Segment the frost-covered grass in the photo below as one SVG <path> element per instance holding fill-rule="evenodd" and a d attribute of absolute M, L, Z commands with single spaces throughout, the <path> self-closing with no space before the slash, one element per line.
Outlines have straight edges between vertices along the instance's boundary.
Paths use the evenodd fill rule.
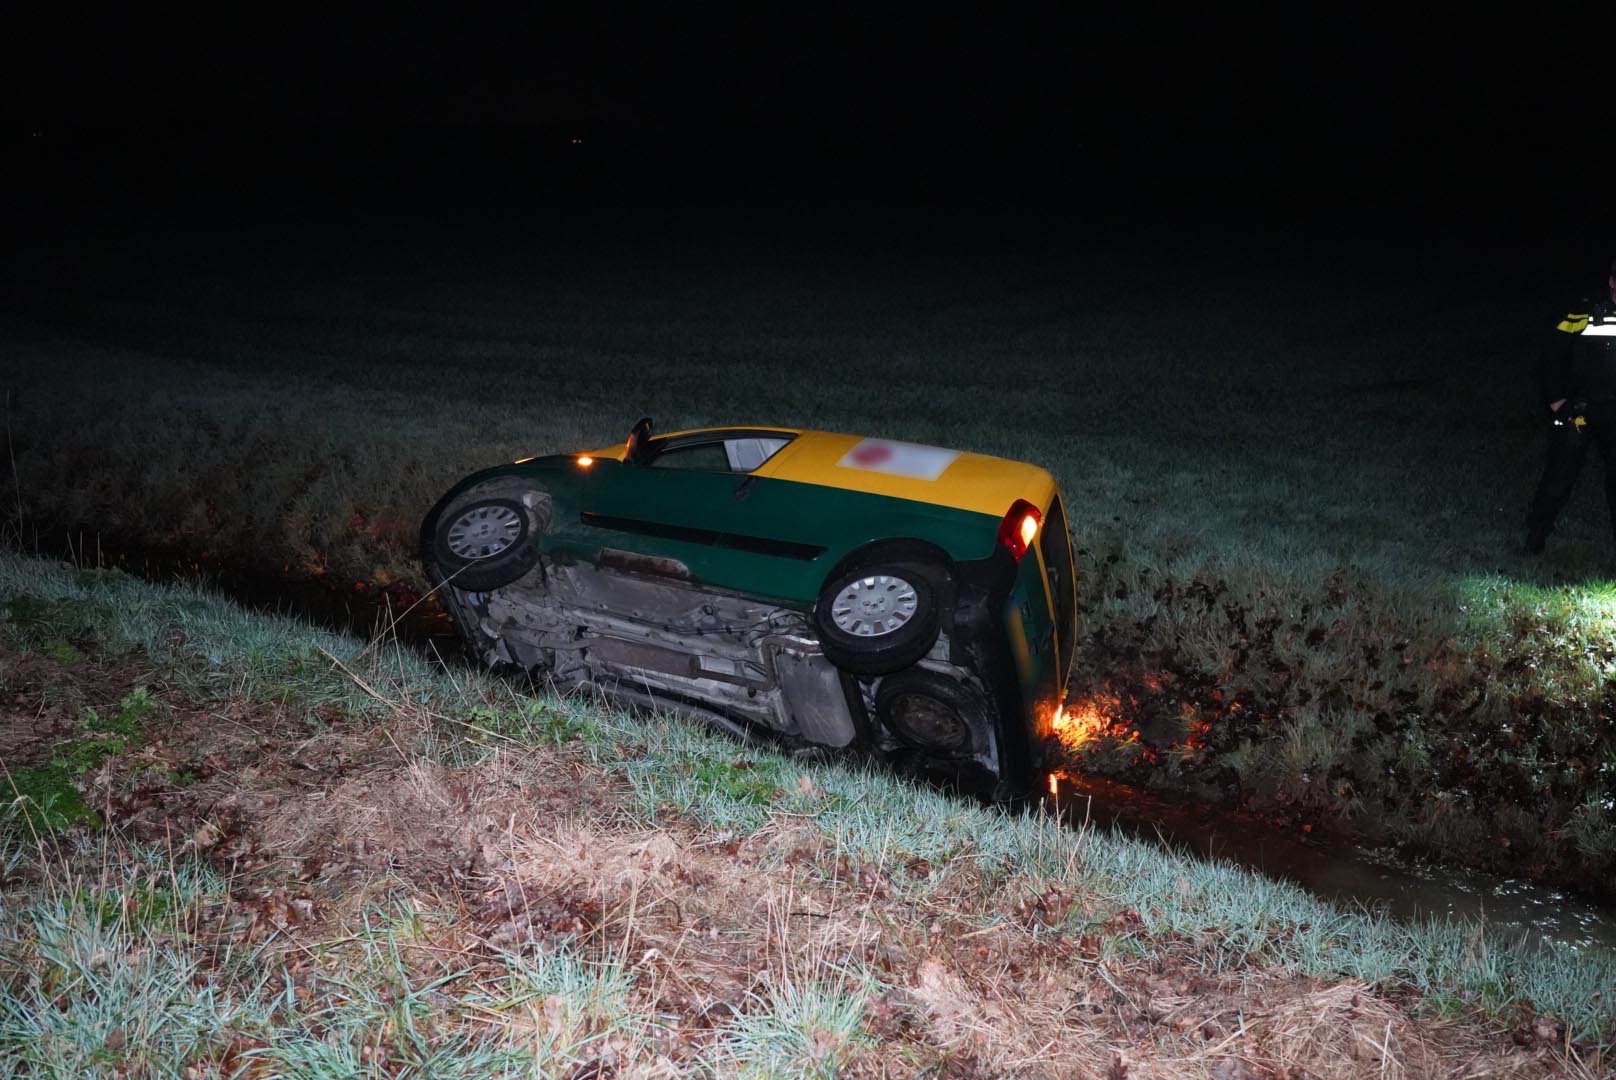
<path fill-rule="evenodd" d="M 284 956 L 258 947 L 234 952 L 182 927 L 209 906 L 224 903 L 227 883 L 192 873 L 169 891 L 165 919 L 153 922 L 128 913 L 121 892 L 54 881 L 19 908 L 0 913 L 0 1072 L 7 1076 L 77 1077 L 130 1075 L 183 1078 L 267 1075 L 304 1078 L 451 1076 L 472 1079 L 567 1075 L 580 1068 L 607 1068 L 658 1061 L 656 1039 L 667 1037 L 667 1020 L 636 1005 L 631 993 L 638 975 L 621 962 L 528 944 L 491 958 L 468 959 L 438 945 L 448 914 L 377 910 L 367 914 L 361 930 L 338 943 L 317 945 L 319 975 L 288 972 Z M 874 982 L 829 970 L 786 973 L 759 992 L 747 1011 L 720 1030 L 703 1058 L 679 1074 L 773 1077 L 836 1076 L 851 1048 L 866 1043 L 860 1025 Z M 152 853 L 123 853 L 137 866 Z M 113 855 L 108 870 L 129 869 Z"/>
<path fill-rule="evenodd" d="M 844 246 L 785 261 L 738 243 L 696 264 L 655 249 L 633 258 L 573 236 L 527 262 L 504 251 L 479 264 L 435 262 L 428 246 L 339 258 L 280 242 L 276 262 L 216 266 L 200 306 L 187 268 L 158 258 L 116 305 L 84 295 L 91 258 L 35 267 L 10 302 L 19 480 L 30 514 L 130 539 L 175 540 L 260 562 L 325 565 L 348 577 L 412 574 L 410 534 L 421 512 L 459 475 L 497 460 L 615 442 L 642 412 L 666 429 L 707 423 L 774 422 L 889 435 L 1032 460 L 1054 470 L 1068 495 L 1080 546 L 1184 580 L 1206 571 L 1284 596 L 1347 565 L 1390 587 L 1407 617 L 1434 595 L 1449 605 L 1456 578 L 1496 572 L 1530 587 L 1553 578 L 1509 551 L 1538 464 L 1528 370 L 1553 286 L 1498 274 L 1458 280 L 1435 306 L 1423 280 L 1437 268 L 1347 257 L 1286 266 L 1278 253 L 1187 250 L 1166 273 L 1145 252 L 1099 248 L 1051 265 L 991 254 L 916 261 Z M 1585 490 L 1570 515 L 1554 569 L 1573 578 L 1607 577 L 1598 500 Z M 1088 603 L 1103 618 L 1115 599 L 1102 589 Z"/>
<path fill-rule="evenodd" d="M 1253 963 L 1282 965 L 1311 974 L 1354 978 L 1376 986 L 1411 986 L 1430 998 L 1472 1002 L 1496 1011 L 1525 998 L 1590 1032 L 1616 1022 L 1616 1005 L 1604 987 L 1616 984 L 1616 955 L 1604 950 L 1500 940 L 1472 924 L 1447 920 L 1407 924 L 1384 916 L 1347 911 L 1294 886 L 1233 865 L 1169 851 L 1101 829 L 1075 830 L 1046 815 L 1011 815 L 902 782 L 878 771 L 818 766 L 748 750 L 745 788 L 702 780 L 717 764 L 736 760 L 735 744 L 692 724 L 669 718 L 648 722 L 619 719 L 618 737 L 635 743 L 632 753 L 620 756 L 615 741 L 602 746 L 603 759 L 629 771 L 647 815 L 674 810 L 736 832 L 759 829 L 779 813 L 810 813 L 830 844 L 863 862 L 892 866 L 916 858 L 940 864 L 967 858 L 992 880 L 1020 883 L 1035 894 L 1053 886 L 1099 893 L 1113 909 L 1140 912 L 1139 937 L 1117 947 L 1165 951 L 1209 970 L 1222 971 Z M 804 794 L 797 783 L 808 774 L 821 795 Z"/>
<path fill-rule="evenodd" d="M 581 739 L 597 765 L 628 779 L 634 815 L 652 825 L 672 813 L 725 837 L 765 832 L 784 820 L 810 823 L 825 848 L 863 864 L 889 868 L 917 858 L 938 866 L 971 866 L 989 898 L 974 916 L 988 926 L 1009 915 L 1010 897 L 1056 888 L 1091 898 L 1055 922 L 1052 932 L 1086 933 L 1096 910 L 1137 913 L 1123 928 L 1104 931 L 1112 952 L 1169 957 L 1214 972 L 1258 964 L 1388 988 L 1412 987 L 1430 1000 L 1502 1013 L 1522 1003 L 1565 1020 L 1576 1036 L 1610 1035 L 1616 1020 L 1616 955 L 1497 939 L 1482 927 L 1441 922 L 1413 926 L 1342 910 L 1290 886 L 1228 864 L 1203 861 L 1096 829 L 1073 830 L 1037 814 L 1010 814 L 912 785 L 879 770 L 790 758 L 727 738 L 676 715 L 623 715 L 585 697 L 549 698 L 475 672 L 442 669 L 412 654 L 249 612 L 203 590 L 146 583 L 116 572 L 91 572 L 9 555 L 0 558 L 0 603 L 24 596 L 55 611 L 51 632 L 109 656 L 128 651 L 170 681 L 216 700 L 248 697 L 285 703 L 334 702 L 381 725 L 406 717 L 430 721 L 412 752 L 448 759 L 554 746 L 559 730 Z M 7 955 L 14 957 L 3 1039 L 12 1046 L 60 1038 L 88 1056 L 88 1034 L 112 1022 L 111 1002 L 143 1002 L 153 1031 L 143 1045 L 183 1055 L 207 1027 L 246 1024 L 288 1065 L 305 1061 L 310 1076 L 362 1065 L 367 1033 L 380 1025 L 424 1067 L 446 1038 L 473 1038 L 465 1025 L 418 1039 L 435 983 L 399 981 L 399 942 L 421 931 L 414 915 L 372 922 L 335 1013 L 289 1021 L 255 990 L 272 976 L 238 955 L 197 983 L 196 958 L 148 924 L 96 921 L 106 905 L 68 889 L 3 911 Z M 841 1035 L 802 1049 L 804 1023 L 821 1032 L 849 1032 L 851 1021 L 835 1004 L 872 975 L 848 969 L 813 976 L 846 985 L 838 992 L 782 982 L 760 991 L 765 1007 L 714 1044 L 730 1055 L 745 1047 L 760 1061 L 831 1060 Z M 551 1033 L 566 1048 L 647 1022 L 616 1015 L 624 972 L 529 957 L 511 969 L 509 987 L 467 1009 L 503 1010 L 564 983 L 567 1017 L 592 1017 Z M 79 1026 L 40 1012 L 40 1003 L 64 988 L 95 988 Z M 217 882 L 197 873 L 183 881 L 170 908 L 182 909 L 217 891 Z M 13 622 L 5 629 L 12 648 L 36 648 L 39 630 Z M 128 955 L 133 939 L 140 962 L 97 966 L 95 958 Z M 894 885 L 924 903 L 925 880 Z M 321 1034 L 292 1038 L 300 1023 Z M 452 963 L 432 978 L 457 979 Z"/>
<path fill-rule="evenodd" d="M 875 985 L 873 980 L 802 979 L 788 975 L 771 982 L 765 991 L 755 997 L 755 1008 L 741 1015 L 721 1032 L 709 1058 L 717 1075 L 743 1077 L 749 1080 L 790 1080 L 794 1078 L 831 1079 L 845 1074 L 841 1071 L 857 1045 L 868 1041 L 861 1027 Z"/>
<path fill-rule="evenodd" d="M 1367 236 L 1295 247 L 1185 235 L 1155 249 L 1094 235 L 1057 258 L 1006 255 L 996 246 L 918 259 L 871 241 L 812 236 L 781 248 L 733 238 L 578 226 L 513 240 L 503 225 L 429 234 L 405 228 L 350 240 L 245 232 L 199 261 L 173 256 L 175 237 L 108 236 L 34 252 L 0 310 L 15 476 L 0 505 L 1 530 L 24 541 L 56 524 L 127 545 L 173 545 L 224 562 L 366 586 L 420 582 L 413 551 L 419 517 L 452 480 L 495 461 L 616 442 L 646 412 L 663 427 L 767 421 L 872 433 L 1034 460 L 1060 479 L 1077 545 L 1084 650 L 1074 686 L 1080 695 L 1130 694 L 1167 669 L 1203 685 L 1206 754 L 1178 753 L 1176 728 L 1142 739 L 1170 756 L 1153 778 L 1203 789 L 1229 766 L 1240 789 L 1318 819 L 1515 873 L 1549 866 L 1560 880 L 1616 889 L 1616 738 L 1606 688 L 1616 657 L 1609 531 L 1596 483 L 1587 478 L 1542 560 L 1515 551 L 1542 449 L 1529 368 L 1558 306 L 1585 283 L 1547 278 L 1539 266 L 1501 267 L 1483 239 L 1428 259 L 1390 258 Z M 1088 764 L 1125 769 L 1136 746 Z M 1248 702 L 1242 719 L 1208 703 Z"/>
<path fill-rule="evenodd" d="M 487 1078 L 562 1074 L 592 1061 L 644 1057 L 657 1020 L 636 1010 L 627 999 L 632 978 L 621 964 L 529 948 L 474 962 L 436 945 L 444 915 L 380 910 L 368 913 L 359 931 L 340 942 L 319 945 L 319 975 L 289 974 L 284 956 L 260 947 L 233 948 L 227 935 L 209 934 L 202 914 L 227 902 L 228 882 L 183 863 L 165 869 L 164 912 L 152 918 L 127 903 L 127 890 L 55 876 L 0 918 L 0 1058 L 8 1075 L 74 1077 L 129 1075 L 179 1078 L 270 1074 L 305 1078 L 421 1075 Z M 102 856 L 110 873 L 134 872 L 163 856 L 106 845 Z"/>

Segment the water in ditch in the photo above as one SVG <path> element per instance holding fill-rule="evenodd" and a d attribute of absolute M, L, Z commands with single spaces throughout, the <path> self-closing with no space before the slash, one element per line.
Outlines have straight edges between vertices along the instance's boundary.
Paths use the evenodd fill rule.
<path fill-rule="evenodd" d="M 1483 922 L 1498 933 L 1551 940 L 1574 946 L 1616 948 L 1616 911 L 1557 888 L 1435 864 L 1385 848 L 1360 847 L 1339 839 L 1302 836 L 1234 810 L 1142 790 L 1102 778 L 1058 773 L 1046 802 L 1071 822 L 1114 827 L 1135 837 L 1246 866 L 1265 875 L 1294 882 L 1313 893 L 1348 907 L 1382 912 L 1404 922 L 1446 917 Z"/>

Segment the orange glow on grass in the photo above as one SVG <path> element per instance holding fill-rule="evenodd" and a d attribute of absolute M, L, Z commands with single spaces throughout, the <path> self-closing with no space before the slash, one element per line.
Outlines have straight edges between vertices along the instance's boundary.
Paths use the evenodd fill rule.
<path fill-rule="evenodd" d="M 1049 791 L 1052 796 L 1058 796 L 1059 792 L 1059 779 L 1056 773 L 1050 773 L 1048 777 L 1048 783 Z"/>
<path fill-rule="evenodd" d="M 1065 704 L 1057 711 L 1052 724 L 1053 733 L 1068 750 L 1080 750 L 1097 739 L 1111 729 L 1113 721 L 1098 701 L 1090 699 Z"/>

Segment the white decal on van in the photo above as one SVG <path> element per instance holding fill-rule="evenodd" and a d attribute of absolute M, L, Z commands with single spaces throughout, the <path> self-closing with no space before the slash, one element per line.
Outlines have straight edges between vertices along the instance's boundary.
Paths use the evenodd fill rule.
<path fill-rule="evenodd" d="M 838 467 L 881 473 L 934 482 L 960 456 L 960 452 L 924 445 L 875 439 L 865 439 L 853 446 L 837 463 Z"/>

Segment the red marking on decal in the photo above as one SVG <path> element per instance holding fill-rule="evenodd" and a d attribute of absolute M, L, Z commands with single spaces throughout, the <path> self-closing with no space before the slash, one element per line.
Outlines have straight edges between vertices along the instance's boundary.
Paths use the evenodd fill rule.
<path fill-rule="evenodd" d="M 893 452 L 890 446 L 878 443 L 871 443 L 858 447 L 851 455 L 852 462 L 864 467 L 874 467 L 889 461 L 893 456 Z"/>

